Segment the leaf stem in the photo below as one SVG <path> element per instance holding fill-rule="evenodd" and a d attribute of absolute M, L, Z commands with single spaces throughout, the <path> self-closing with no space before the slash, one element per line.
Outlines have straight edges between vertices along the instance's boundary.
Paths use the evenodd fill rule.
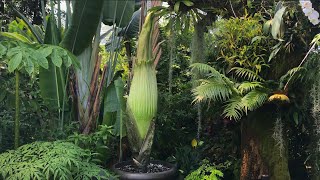
<path fill-rule="evenodd" d="M 15 135 L 14 140 L 14 147 L 16 150 L 19 146 L 20 131 L 19 133 L 20 126 L 20 104 L 19 87 L 19 77 L 20 75 L 18 70 L 16 70 L 15 73 L 15 113 L 14 130 Z"/>
<path fill-rule="evenodd" d="M 307 53 L 304 57 L 303 59 L 297 68 L 301 67 L 311 52 L 315 47 L 316 43 L 313 43 L 313 44 Z M 295 71 L 295 73 L 294 71 L 285 85 L 284 87 L 284 91 L 286 91 L 288 88 L 289 83 L 294 75 L 297 71 Z"/>

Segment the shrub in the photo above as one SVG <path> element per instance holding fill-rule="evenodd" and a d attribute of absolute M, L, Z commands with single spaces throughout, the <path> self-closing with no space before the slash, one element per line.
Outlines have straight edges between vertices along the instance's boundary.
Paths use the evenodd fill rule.
<path fill-rule="evenodd" d="M 223 173 L 219 170 L 218 170 L 216 166 L 211 165 L 208 161 L 204 160 L 202 165 L 196 170 L 189 174 L 185 179 L 186 180 L 219 180 L 223 177 Z"/>
<path fill-rule="evenodd" d="M 77 180 L 94 179 L 108 179 L 113 177 L 108 171 L 93 163 L 95 160 L 92 153 L 88 150 L 85 150 L 71 143 L 60 141 L 55 141 L 53 142 L 36 142 L 19 147 L 17 150 L 13 150 L 0 154 L 0 180 L 9 180 L 32 179 L 36 180 L 39 179 L 53 179 L 68 180 L 73 179 Z"/>

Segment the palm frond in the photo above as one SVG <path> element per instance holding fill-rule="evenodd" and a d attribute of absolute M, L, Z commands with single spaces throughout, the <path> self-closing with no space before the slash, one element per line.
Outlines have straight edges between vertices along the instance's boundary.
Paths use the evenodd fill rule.
<path fill-rule="evenodd" d="M 241 96 L 232 96 L 234 97 L 230 98 L 225 106 L 223 111 L 223 115 L 227 118 L 236 120 L 240 120 L 242 117 L 244 112 L 243 109 L 243 105 L 241 99 L 242 99 Z"/>
<path fill-rule="evenodd" d="M 198 101 L 198 102 L 206 100 L 221 101 L 227 100 L 231 96 L 232 92 L 230 88 L 223 80 L 215 78 L 211 78 L 207 80 L 200 80 L 201 84 L 195 88 L 193 90 L 193 95 L 195 96 L 195 100 L 193 101 Z"/>
<path fill-rule="evenodd" d="M 241 94 L 244 94 L 252 90 L 260 87 L 261 88 L 263 87 L 261 83 L 259 82 L 255 82 L 257 81 L 252 82 L 244 81 L 246 82 L 242 82 L 237 88 Z"/>
<path fill-rule="evenodd" d="M 257 90 L 259 89 L 254 89 L 247 94 L 241 99 L 242 103 L 244 106 L 245 113 L 247 114 L 247 110 L 252 111 L 260 107 L 266 102 L 268 98 L 268 94 L 267 91 Z"/>
<path fill-rule="evenodd" d="M 265 103 L 268 98 L 268 93 L 267 89 L 260 90 L 256 89 L 254 89 L 242 97 L 238 95 L 230 98 L 224 108 L 223 115 L 228 118 L 236 120 L 240 120 L 243 116 L 248 114 L 248 111 L 252 111 L 260 107 Z"/>
<path fill-rule="evenodd" d="M 207 64 L 201 63 L 194 63 L 190 65 L 192 71 L 196 71 L 201 74 L 206 74 L 210 73 L 215 74 L 219 76 L 221 75 L 216 69 L 212 67 Z"/>
<path fill-rule="evenodd" d="M 211 78 L 212 77 L 220 79 L 224 81 L 228 86 L 232 87 L 234 84 L 230 79 L 223 74 L 216 70 L 215 68 L 203 63 L 194 63 L 190 65 L 192 71 L 195 71 L 203 75 L 206 75 Z"/>
<path fill-rule="evenodd" d="M 236 76 L 240 78 L 243 78 L 249 81 L 262 81 L 260 82 L 266 81 L 256 73 L 248 69 L 240 67 L 235 67 L 231 69 L 230 72 L 233 71 L 234 71 Z"/>

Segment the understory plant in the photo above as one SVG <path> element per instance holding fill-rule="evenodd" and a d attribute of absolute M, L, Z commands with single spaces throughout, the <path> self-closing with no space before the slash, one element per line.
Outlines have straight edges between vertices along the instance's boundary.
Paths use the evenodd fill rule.
<path fill-rule="evenodd" d="M 4 180 L 35 179 L 33 180 L 52 179 L 68 180 L 73 179 L 83 180 L 85 179 L 89 180 L 93 178 L 96 179 L 112 179 L 113 175 L 101 167 L 95 164 L 95 156 L 88 150 L 84 150 L 72 143 L 60 141 L 56 141 L 54 142 L 36 142 L 24 145 L 15 150 L 11 150 L 0 155 L 0 179 Z"/>
<path fill-rule="evenodd" d="M 223 173 L 219 170 L 217 166 L 210 164 L 208 160 L 204 160 L 199 168 L 188 175 L 185 179 L 186 180 L 220 180 L 222 177 L 223 179 Z"/>

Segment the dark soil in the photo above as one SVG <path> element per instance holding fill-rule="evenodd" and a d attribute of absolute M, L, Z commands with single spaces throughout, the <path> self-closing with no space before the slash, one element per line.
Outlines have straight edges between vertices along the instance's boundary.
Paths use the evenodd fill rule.
<path fill-rule="evenodd" d="M 147 167 L 147 173 L 153 173 L 162 172 L 170 170 L 170 167 L 168 167 L 162 164 L 149 163 L 149 165 Z M 121 167 L 116 168 L 122 171 L 134 173 L 144 173 L 142 169 L 143 168 L 140 168 L 132 164 L 128 164 L 130 165 L 126 165 Z"/>

